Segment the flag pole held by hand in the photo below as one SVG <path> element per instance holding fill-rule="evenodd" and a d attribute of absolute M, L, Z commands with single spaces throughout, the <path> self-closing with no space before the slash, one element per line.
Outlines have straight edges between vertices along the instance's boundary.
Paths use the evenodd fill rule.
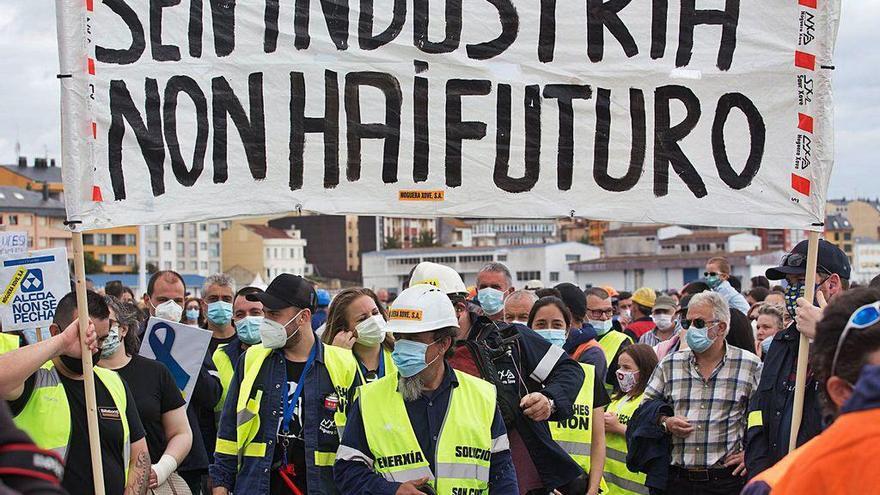
<path fill-rule="evenodd" d="M 797 445 L 797 439 L 803 415 L 803 411 L 810 343 L 806 335 L 800 334 L 799 341 L 795 391 L 789 442 L 789 452 L 795 449 Z M 819 233 L 811 230 L 808 237 L 808 247 L 804 298 L 812 303 L 815 293 Z"/>

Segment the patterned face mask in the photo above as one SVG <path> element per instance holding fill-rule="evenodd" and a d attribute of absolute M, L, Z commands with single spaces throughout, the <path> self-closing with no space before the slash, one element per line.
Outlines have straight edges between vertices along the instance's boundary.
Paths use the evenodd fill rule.
<path fill-rule="evenodd" d="M 805 292 L 805 285 L 800 282 L 795 284 L 791 284 L 785 289 L 784 300 L 786 309 L 793 320 L 796 317 L 797 299 L 803 296 Z"/>

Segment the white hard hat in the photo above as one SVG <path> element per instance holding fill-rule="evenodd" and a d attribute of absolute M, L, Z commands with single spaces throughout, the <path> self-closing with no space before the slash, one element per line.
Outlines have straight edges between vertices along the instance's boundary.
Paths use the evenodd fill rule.
<path fill-rule="evenodd" d="M 542 289 L 545 287 L 544 286 L 541 280 L 536 279 L 528 281 L 525 286 L 526 290 L 533 290 Z"/>
<path fill-rule="evenodd" d="M 460 275 L 452 268 L 448 266 L 431 262 L 422 262 L 417 265 L 412 273 L 410 280 L 410 285 L 427 284 L 437 287 L 446 294 L 467 294 L 468 291 Z"/>
<path fill-rule="evenodd" d="M 387 325 L 387 331 L 394 333 L 412 334 L 437 330 L 442 328 L 459 326 L 455 310 L 449 298 L 439 289 L 433 285 L 423 284 L 417 284 L 406 289 L 396 298 L 389 309 L 389 317 Z"/>

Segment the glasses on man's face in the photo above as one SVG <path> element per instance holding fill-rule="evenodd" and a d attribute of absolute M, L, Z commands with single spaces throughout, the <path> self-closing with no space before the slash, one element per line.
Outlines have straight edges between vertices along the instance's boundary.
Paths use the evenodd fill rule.
<path fill-rule="evenodd" d="M 609 308 L 610 309 L 588 309 L 589 316 L 595 319 L 601 318 L 602 316 L 609 317 L 609 318 L 613 316 L 613 309 Z"/>
<path fill-rule="evenodd" d="M 704 277 L 715 277 L 721 275 L 717 272 L 711 272 L 707 271 L 705 272 L 704 273 Z"/>
<path fill-rule="evenodd" d="M 861 330 L 874 325 L 880 322 L 880 301 L 865 305 L 857 309 L 850 318 L 845 327 L 838 340 L 832 362 L 831 371 L 830 376 L 834 376 L 839 355 L 842 345 L 849 333 L 851 329 Z"/>
<path fill-rule="evenodd" d="M 694 319 L 682 319 L 681 321 L 682 327 L 686 330 L 692 326 L 697 329 L 701 329 L 706 328 L 708 324 L 713 324 L 718 322 L 718 320 L 706 320 L 699 318 Z"/>

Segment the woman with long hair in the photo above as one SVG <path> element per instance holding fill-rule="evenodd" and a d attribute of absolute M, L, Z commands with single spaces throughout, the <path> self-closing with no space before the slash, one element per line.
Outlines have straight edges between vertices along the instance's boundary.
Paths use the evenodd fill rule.
<path fill-rule="evenodd" d="M 366 288 L 350 288 L 342 291 L 333 299 L 328 309 L 326 327 L 321 340 L 326 344 L 351 349 L 358 363 L 358 371 L 362 384 L 370 383 L 390 373 L 396 373 L 396 368 L 391 358 L 394 343 L 392 335 L 385 331 L 387 316 L 384 308 L 373 291 Z"/>
<path fill-rule="evenodd" d="M 609 489 L 607 493 L 620 495 L 647 494 L 649 489 L 644 485 L 646 476 L 642 473 L 634 473 L 626 467 L 625 459 L 627 454 L 626 434 L 627 424 L 640 404 L 649 379 L 658 363 L 657 355 L 652 347 L 645 344 L 633 344 L 623 349 L 619 358 L 619 368 L 616 373 L 618 386 L 605 414 L 606 445 L 607 455 L 605 466 L 604 477 Z"/>

